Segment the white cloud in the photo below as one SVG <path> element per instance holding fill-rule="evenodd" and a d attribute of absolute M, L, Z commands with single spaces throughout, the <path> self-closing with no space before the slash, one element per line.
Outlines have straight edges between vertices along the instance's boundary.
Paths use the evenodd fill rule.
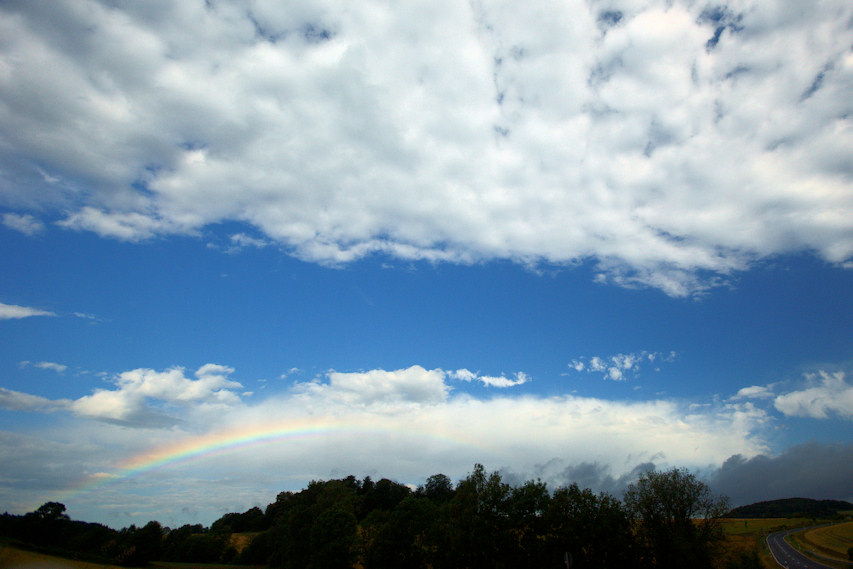
<path fill-rule="evenodd" d="M 67 366 L 65 365 L 52 362 L 38 362 L 33 364 L 33 366 L 42 369 L 48 370 L 52 370 L 58 373 L 62 373 L 67 370 Z"/>
<path fill-rule="evenodd" d="M 588 364 L 585 357 L 572 359 L 567 366 L 577 372 L 600 373 L 603 378 L 615 381 L 624 381 L 638 376 L 642 367 L 646 365 L 654 365 L 661 362 L 669 363 L 675 360 L 677 355 L 674 351 L 668 353 L 641 351 L 640 352 L 620 353 L 608 357 L 593 356 L 588 359 Z"/>
<path fill-rule="evenodd" d="M 427 370 L 420 366 L 413 366 L 409 368 L 391 371 L 377 370 L 350 373 L 331 371 L 326 374 L 327 382 L 314 381 L 295 384 L 295 389 L 302 397 L 315 401 L 321 400 L 327 402 L 352 406 L 365 406 L 407 403 L 420 404 L 438 404 L 445 400 L 450 388 L 444 383 L 445 373 L 440 370 Z"/>
<path fill-rule="evenodd" d="M 162 372 L 142 368 L 120 373 L 114 380 L 117 389 L 96 389 L 92 394 L 83 396 L 75 400 L 51 400 L 37 396 L 6 390 L 0 395 L 0 407 L 18 410 L 67 410 L 77 415 L 131 426 L 158 427 L 173 425 L 178 419 L 164 410 L 161 406 L 213 405 L 216 409 L 241 402 L 240 395 L 233 390 L 244 387 L 239 383 L 228 378 L 234 369 L 214 364 L 206 364 L 195 372 L 196 379 L 186 378 L 183 368 L 172 368 Z M 53 369 L 60 372 L 66 370 L 65 366 L 48 362 L 41 362 L 33 365 L 45 369 Z"/>
<path fill-rule="evenodd" d="M 773 398 L 775 395 L 768 386 L 751 386 L 740 389 L 732 399 L 752 399 L 756 398 L 760 399 L 767 398 Z"/>
<path fill-rule="evenodd" d="M 7 319 L 19 319 L 36 316 L 56 316 L 56 314 L 52 312 L 34 308 L 15 305 L 11 305 L 0 303 L 0 320 Z"/>
<path fill-rule="evenodd" d="M 489 387 L 506 388 L 521 385 L 529 381 L 529 376 L 523 372 L 518 372 L 514 374 L 514 378 L 508 378 L 503 375 L 499 376 L 485 376 L 463 368 L 455 371 L 447 372 L 449 376 L 455 379 L 468 382 L 478 381 Z"/>
<path fill-rule="evenodd" d="M 712 403 L 696 406 L 673 400 L 615 401 L 567 395 L 544 397 L 532 395 L 476 397 L 448 384 L 458 376 L 478 377 L 472 372 L 446 372 L 415 365 L 399 370 L 376 369 L 350 373 L 329 371 L 313 382 L 295 383 L 290 390 L 239 404 L 219 406 L 185 405 L 172 410 L 180 421 L 152 436 L 150 431 L 124 428 L 127 424 L 168 420 L 153 407 L 143 408 L 131 393 L 181 402 L 189 391 L 186 377 L 179 371 L 134 370 L 121 375 L 116 388 L 62 404 L 75 412 L 108 420 L 98 425 L 68 417 L 60 429 L 41 431 L 45 441 L 86 443 L 67 468 L 66 480 L 85 479 L 95 473 L 122 474 L 122 464 L 142 464 L 168 453 L 236 438 L 257 444 L 240 445 L 228 452 L 210 454 L 202 461 L 173 465 L 165 472 L 144 472 L 127 480 L 116 478 L 116 486 L 97 491 L 117 504 L 132 504 L 142 494 L 161 520 L 182 515 L 174 510 L 187 489 L 237 496 L 261 496 L 268 502 L 282 489 L 299 489 L 312 479 L 349 475 L 387 476 L 405 483 L 417 483 L 437 471 L 459 479 L 478 461 L 491 469 L 506 468 L 525 478 L 540 474 L 542 465 L 557 460 L 570 464 L 593 463 L 619 479 L 645 461 L 704 469 L 707 464 L 720 464 L 734 453 L 749 457 L 768 451 L 762 437 L 768 418 L 764 412 L 748 403 Z M 61 403 L 0 390 L 5 407 L 35 410 L 57 408 Z M 193 401 L 215 400 L 215 386 L 225 386 L 229 368 L 204 366 L 196 375 L 221 377 L 193 395 Z M 84 519 L 103 519 L 105 507 L 85 495 L 72 495 L 64 501 L 70 508 L 86 506 L 96 513 Z M 223 514 L 222 505 L 200 501 L 210 521 Z M 550 473 L 547 482 L 565 483 L 561 472 Z M 28 466 L 37 480 L 41 460 Z M 255 436 L 251 433 L 282 433 L 276 436 Z M 232 507 L 248 508 L 252 502 L 242 502 Z M 206 518 L 183 519 L 181 524 Z"/>
<path fill-rule="evenodd" d="M 86 313 L 78 312 L 74 312 L 74 316 L 80 318 L 94 321 L 98 322 L 102 322 L 104 320 L 99 317 L 95 315 Z"/>
<path fill-rule="evenodd" d="M 150 238 L 160 234 L 176 233 L 180 231 L 175 225 L 161 219 L 139 212 L 107 213 L 88 206 L 59 222 L 60 226 L 71 229 L 92 231 L 104 237 L 111 237 L 128 241 L 138 241 Z"/>
<path fill-rule="evenodd" d="M 262 239 L 254 238 L 243 233 L 239 233 L 237 234 L 231 235 L 230 239 L 233 246 L 237 248 L 249 247 L 262 248 L 270 244 L 268 241 Z"/>
<path fill-rule="evenodd" d="M 844 372 L 829 373 L 821 370 L 816 376 L 812 375 L 808 377 L 813 386 L 804 389 L 777 396 L 773 402 L 776 409 L 788 416 L 799 416 L 825 419 L 833 415 L 843 419 L 853 419 L 853 386 L 846 381 Z"/>
<path fill-rule="evenodd" d="M 5 226 L 29 236 L 36 235 L 44 230 L 44 225 L 41 221 L 29 214 L 4 213 L 2 217 L 2 222 Z"/>
<path fill-rule="evenodd" d="M 92 1 L 53 4 L 17 3 L 0 8 L 0 66 L 3 70 L 0 159 L 7 207 L 36 205 L 69 213 L 61 225 L 130 241 L 199 230 L 227 219 L 242 222 L 304 259 L 338 264 L 378 252 L 404 258 L 471 262 L 484 259 L 509 259 L 523 264 L 596 262 L 600 280 L 626 286 L 652 286 L 676 297 L 699 293 L 762 258 L 793 251 L 812 251 L 829 262 L 850 266 L 853 246 L 851 56 L 853 6 L 845 0 L 831 0 L 803 8 L 750 0 L 712 14 L 703 3 L 662 0 L 620 7 L 621 20 L 602 18 L 599 5 L 578 0 L 525 4 L 444 0 L 417 8 L 362 1 L 344 10 L 327 1 L 287 3 L 175 3 L 154 9 L 138 3 L 116 5 Z"/>
<path fill-rule="evenodd" d="M 10 390 L 4 388 L 0 388 L 0 408 L 21 411 L 35 411 L 50 412 L 61 409 L 66 408 L 70 401 L 66 400 L 52 400 L 42 397 Z"/>

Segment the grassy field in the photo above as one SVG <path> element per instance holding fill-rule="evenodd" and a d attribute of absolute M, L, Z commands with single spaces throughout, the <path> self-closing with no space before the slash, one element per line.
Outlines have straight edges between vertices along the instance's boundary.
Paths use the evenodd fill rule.
<path fill-rule="evenodd" d="M 853 522 L 849 522 L 810 530 L 796 537 L 807 548 L 811 548 L 824 555 L 844 560 L 848 560 L 847 550 L 853 546 Z"/>
<path fill-rule="evenodd" d="M 766 533 L 814 525 L 814 520 L 807 518 L 755 518 L 753 519 L 726 519 L 722 520 L 724 532 L 728 535 L 753 535 L 763 537 Z"/>
<path fill-rule="evenodd" d="M 128 569 L 128 568 L 110 564 L 100 564 L 63 558 L 16 548 L 6 545 L 0 544 L 0 569 Z M 166 562 L 153 562 L 148 566 L 163 569 L 261 569 L 256 566 L 251 566 Z"/>
<path fill-rule="evenodd" d="M 769 519 L 731 519 L 723 520 L 723 528 L 726 534 L 725 545 L 727 557 L 733 559 L 742 554 L 756 552 L 767 569 L 779 569 L 768 553 L 764 540 L 766 534 L 781 530 L 802 527 L 815 524 L 814 520 L 806 518 L 773 518 Z M 61 558 L 24 550 L 0 544 L 0 569 L 122 569 L 115 565 L 104 565 Z M 853 546 L 853 521 L 795 534 L 796 539 L 802 547 L 816 550 L 826 555 L 831 555 L 845 560 L 847 548 Z M 155 562 L 151 565 L 163 569 L 187 569 L 201 566 L 197 564 Z M 231 543 L 241 550 L 255 534 L 234 534 Z M 235 569 L 236 566 L 220 565 L 200 565 L 208 569 Z"/>
<path fill-rule="evenodd" d="M 722 525 L 726 536 L 725 540 L 726 558 L 736 560 L 739 555 L 756 551 L 763 566 L 768 569 L 778 569 L 779 567 L 770 555 L 765 542 L 765 536 L 773 532 L 814 525 L 815 521 L 810 518 L 754 518 L 750 519 L 722 519 Z"/>
<path fill-rule="evenodd" d="M 116 565 L 105 565 L 61 558 L 34 552 L 17 549 L 6 545 L 0 545 L 0 569 L 123 569 Z"/>

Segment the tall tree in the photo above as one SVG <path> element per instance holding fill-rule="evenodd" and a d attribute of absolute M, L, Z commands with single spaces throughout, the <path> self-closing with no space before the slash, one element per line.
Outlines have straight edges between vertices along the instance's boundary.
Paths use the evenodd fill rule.
<path fill-rule="evenodd" d="M 357 521 L 353 513 L 337 507 L 334 507 L 326 510 L 314 520 L 311 526 L 310 543 L 311 548 L 309 569 L 350 569 L 353 565 L 355 558 L 353 548 L 357 531 Z"/>
<path fill-rule="evenodd" d="M 369 569 L 391 569 L 401 567 L 412 569 L 425 569 L 429 564 L 433 550 L 431 529 L 438 507 L 428 499 L 418 496 L 409 496 L 398 505 L 387 517 L 384 523 L 374 524 L 379 526 L 365 553 L 365 566 Z M 374 530 L 370 525 L 364 524 L 369 527 L 362 527 L 362 532 Z"/>
<path fill-rule="evenodd" d="M 684 469 L 673 469 L 663 472 L 647 472 L 634 484 L 630 485 L 625 494 L 625 505 L 640 523 L 638 529 L 640 536 L 650 552 L 656 566 L 664 569 L 688 567 L 699 569 L 710 568 L 716 553 L 723 540 L 723 535 L 719 520 L 729 509 L 728 498 L 714 496 L 708 486 Z"/>
<path fill-rule="evenodd" d="M 423 495 L 427 498 L 436 503 L 444 503 L 453 497 L 454 492 L 453 485 L 449 477 L 440 473 L 429 477 L 424 485 L 418 489 L 418 493 Z"/>
<path fill-rule="evenodd" d="M 69 516 L 65 512 L 67 507 L 63 504 L 58 502 L 46 502 L 34 512 L 35 517 L 45 521 L 68 520 Z"/>
<path fill-rule="evenodd" d="M 577 484 L 559 488 L 554 492 L 545 516 L 548 530 L 547 535 L 552 558 L 562 559 L 566 553 L 572 556 L 572 567 L 577 569 L 596 568 L 632 568 L 643 567 L 644 561 L 637 546 L 629 514 L 620 501 L 605 493 L 595 494 L 589 489 L 580 489 Z"/>

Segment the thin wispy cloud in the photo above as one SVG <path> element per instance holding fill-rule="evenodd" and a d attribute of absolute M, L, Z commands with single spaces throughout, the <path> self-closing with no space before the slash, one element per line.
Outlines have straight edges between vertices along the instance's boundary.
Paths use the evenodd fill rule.
<path fill-rule="evenodd" d="M 34 236 L 44 231 L 45 227 L 42 221 L 29 214 L 4 213 L 2 217 L 2 224 L 9 228 L 29 236 Z"/>
<path fill-rule="evenodd" d="M 49 311 L 36 308 L 0 303 L 0 320 L 11 319 L 20 319 L 39 316 L 56 316 L 56 313 Z"/>
<path fill-rule="evenodd" d="M 58 373 L 63 373 L 67 370 L 68 366 L 63 364 L 59 364 L 54 362 L 37 362 L 32 364 L 35 367 L 41 369 L 54 371 Z"/>
<path fill-rule="evenodd" d="M 518 386 L 526 383 L 531 379 L 523 372 L 517 372 L 510 378 L 503 375 L 497 376 L 482 375 L 478 372 L 473 372 L 464 368 L 452 372 L 448 372 L 448 376 L 454 379 L 467 382 L 479 382 L 488 387 L 504 388 Z"/>

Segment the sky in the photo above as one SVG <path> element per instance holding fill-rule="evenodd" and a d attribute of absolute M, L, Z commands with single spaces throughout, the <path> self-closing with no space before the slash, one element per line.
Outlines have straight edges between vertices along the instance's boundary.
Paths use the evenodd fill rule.
<path fill-rule="evenodd" d="M 573 483 L 617 496 L 648 469 L 688 468 L 735 505 L 796 496 L 853 500 L 853 30 L 851 2 L 633 0 L 337 2 L 331 1 L 3 1 L 0 5 L 0 510 L 21 515 L 50 500 L 63 502 L 72 518 L 111 525 L 210 523 L 227 512 L 242 512 L 316 479 L 370 475 L 416 486 L 435 473 L 463 479 L 478 462 L 512 482 L 540 478 L 552 488 Z"/>

